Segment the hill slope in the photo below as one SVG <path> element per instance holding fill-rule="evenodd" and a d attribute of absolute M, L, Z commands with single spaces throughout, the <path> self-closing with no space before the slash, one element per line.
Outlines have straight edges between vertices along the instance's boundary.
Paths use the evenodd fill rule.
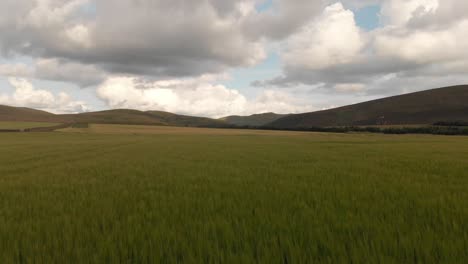
<path fill-rule="evenodd" d="M 75 123 L 117 124 L 150 125 L 186 126 L 197 127 L 224 127 L 228 126 L 225 122 L 213 119 L 180 115 L 165 112 L 155 111 L 144 111 L 122 109 L 76 114 L 57 115 L 42 111 L 27 108 L 23 108 L 4 106 L 0 106 L 0 121 L 23 121 L 46 122 Z"/>
<path fill-rule="evenodd" d="M 55 122 L 59 119 L 56 115 L 43 111 L 33 109 L 29 108 L 19 107 L 12 107 L 8 106 L 0 105 L 0 121 L 14 121 L 37 122 Z"/>
<path fill-rule="evenodd" d="M 272 113 L 265 113 L 261 114 L 257 114 L 249 116 L 230 116 L 219 119 L 229 124 L 239 126 L 262 126 L 272 122 L 278 119 L 287 116 L 285 115 L 278 114 Z"/>
<path fill-rule="evenodd" d="M 260 126 L 283 129 L 291 129 L 317 127 L 373 125 L 396 125 L 419 124 L 430 124 L 443 121 L 447 122 L 456 121 L 468 122 L 468 85 L 448 87 L 408 94 L 381 99 L 353 105 L 323 111 L 301 114 L 283 116 L 272 113 L 259 114 L 245 117 L 239 116 L 230 116 L 218 120 L 207 118 L 187 116 L 158 111 L 144 111 L 122 109 L 78 114 L 57 115 L 46 112 L 28 108 L 0 106 L 0 121 L 52 122 L 57 123 L 86 123 L 109 124 L 158 125 L 200 127 L 228 127 L 233 125 L 242 126 Z"/>
<path fill-rule="evenodd" d="M 145 112 L 136 110 L 122 109 L 118 109 L 116 110 L 111 110 L 70 115 L 63 115 L 61 116 L 74 123 L 87 123 L 110 124 L 122 124 L 145 125 L 161 125 L 180 126 L 203 127 L 218 127 L 227 126 L 224 122 L 217 120 L 206 118 L 179 115 L 171 113 L 159 111 L 147 111 Z"/>
<path fill-rule="evenodd" d="M 370 125 L 394 125 L 417 124 L 430 124 L 441 121 L 468 121 L 468 85 L 455 86 L 436 89 L 391 97 L 323 111 L 292 115 L 281 118 L 266 125 L 267 127 L 288 129 L 333 126 Z"/>

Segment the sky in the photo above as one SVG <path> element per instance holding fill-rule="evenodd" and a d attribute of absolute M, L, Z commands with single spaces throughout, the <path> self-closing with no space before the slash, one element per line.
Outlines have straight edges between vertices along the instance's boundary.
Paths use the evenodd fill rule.
<path fill-rule="evenodd" d="M 123 108 L 166 111 L 175 113 L 216 118 L 231 115 L 247 115 L 266 112 L 293 113 L 316 111 L 393 95 L 459 84 L 468 84 L 468 0 L 345 0 L 341 1 L 313 0 L 1 0 L 0 5 L 0 104 L 35 108 L 56 113 L 73 113 Z"/>

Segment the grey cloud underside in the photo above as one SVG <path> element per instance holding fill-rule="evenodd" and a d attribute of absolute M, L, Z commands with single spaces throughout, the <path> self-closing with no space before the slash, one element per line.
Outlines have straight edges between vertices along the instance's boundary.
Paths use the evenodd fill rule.
<path fill-rule="evenodd" d="M 34 77 L 41 79 L 50 80 L 66 82 L 72 82 L 76 83 L 79 87 L 87 87 L 99 84 L 106 78 L 105 72 L 101 70 L 97 67 L 93 65 L 87 65 L 76 63 L 70 61 L 66 61 L 53 59 L 42 59 L 37 61 L 35 68 Z"/>
<path fill-rule="evenodd" d="M 166 77 L 184 77 L 224 71 L 229 68 L 249 66 L 260 61 L 264 55 L 263 39 L 282 40 L 315 15 L 323 6 L 324 1 L 294 0 L 274 0 L 272 10 L 262 13 L 255 11 L 253 6 L 261 0 L 133 0 L 92 0 L 88 2 L 76 0 L 71 1 L 59 0 L 44 1 L 24 0 L 5 0 L 0 3 L 0 10 L 9 10 L 0 19 L 0 46 L 3 56 L 10 57 L 24 55 L 38 58 L 55 59 L 60 62 L 66 61 L 96 67 L 106 72 Z M 75 43 L 67 36 L 67 32 L 79 26 L 86 43 Z M 82 85 L 88 85 L 88 81 L 76 80 Z M 73 8 L 69 8 L 74 2 L 78 4 Z M 53 74 L 42 74 L 42 76 L 50 76 Z"/>
<path fill-rule="evenodd" d="M 9 0 L 0 4 L 0 10 L 10 10 L 10 15 L 0 18 L 0 47 L 4 56 L 26 55 L 38 58 L 54 58 L 84 64 L 97 66 L 109 72 L 167 76 L 189 76 L 222 71 L 229 67 L 248 66 L 263 58 L 263 51 L 258 39 L 249 38 L 242 30 L 242 24 L 246 14 L 242 14 L 238 6 L 241 1 L 226 1 L 214 0 L 210 1 L 162 0 L 154 1 L 100 0 L 92 1 L 89 5 L 95 5 L 95 12 L 90 19 L 85 19 L 79 8 L 64 17 L 64 21 L 45 18 L 37 23 L 25 23 L 18 18 L 31 16 L 31 10 L 37 7 L 32 0 L 16 1 Z M 84 37 L 87 43 L 76 43 L 67 38 L 66 33 L 74 26 L 80 26 L 86 30 Z M 66 2 L 57 0 L 46 8 L 52 13 L 55 7 L 59 12 Z"/>
<path fill-rule="evenodd" d="M 285 78 L 279 79 L 277 80 L 277 84 L 285 83 L 291 80 L 295 80 L 299 82 L 307 84 L 326 83 L 334 84 L 341 83 L 349 83 L 362 82 L 385 74 L 403 72 L 412 68 L 414 65 L 408 62 L 397 61 L 382 59 L 376 60 L 367 60 L 357 63 L 342 65 L 337 65 L 326 69 L 310 71 L 302 68 L 288 67 L 285 70 Z"/>
<path fill-rule="evenodd" d="M 313 85 L 319 83 L 337 84 L 342 83 L 347 83 L 366 82 L 389 74 L 393 74 L 410 77 L 416 76 L 429 77 L 445 76 L 449 74 L 466 74 L 468 71 L 468 65 L 464 64 L 456 65 L 452 68 L 443 68 L 444 65 L 432 64 L 419 64 L 411 61 L 397 60 L 393 58 L 386 58 L 372 57 L 355 63 L 345 64 L 319 70 L 311 70 L 298 67 L 287 66 L 284 70 L 284 75 L 271 80 L 264 81 L 263 85 L 283 86 L 293 82 Z M 262 85 L 262 82 L 257 82 L 256 85 Z"/>
<path fill-rule="evenodd" d="M 361 93 L 368 95 L 396 95 L 404 92 L 424 90 L 425 89 L 468 83 L 468 65 L 463 63 L 460 67 L 450 68 L 445 68 L 440 65 L 419 65 L 409 62 L 389 60 L 382 60 L 370 61 L 354 64 L 342 65 L 318 71 L 314 71 L 298 68 L 286 68 L 284 75 L 265 81 L 259 81 L 252 83 L 254 86 L 269 87 L 292 87 L 305 84 L 313 86 L 319 84 L 317 90 L 327 93 L 337 93 L 334 89 L 335 85 L 357 83 L 366 85 L 366 90 Z M 388 75 L 390 79 L 385 79 Z"/>
<path fill-rule="evenodd" d="M 416 29 L 433 28 L 445 28 L 458 21 L 467 17 L 468 1 L 460 0 L 446 0 L 444 1 L 440 1 L 437 10 L 434 12 L 422 12 L 421 9 L 415 11 L 414 16 L 408 23 L 408 27 Z"/>

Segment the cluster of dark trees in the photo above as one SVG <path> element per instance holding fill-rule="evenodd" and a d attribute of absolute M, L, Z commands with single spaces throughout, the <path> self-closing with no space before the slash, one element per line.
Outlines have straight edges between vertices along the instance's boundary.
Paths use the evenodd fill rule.
<path fill-rule="evenodd" d="M 232 125 L 218 128 L 252 129 L 271 130 L 294 131 L 321 132 L 332 133 L 348 133 L 352 132 L 371 133 L 396 134 L 421 134 L 444 135 L 468 135 L 468 122 L 454 121 L 456 122 L 439 122 L 435 123 L 431 126 L 409 127 L 397 127 L 371 126 L 367 127 L 357 126 L 331 127 L 319 127 L 297 128 L 281 128 L 264 126 L 260 127 L 250 126 L 238 126 Z M 88 128 L 88 123 L 75 123 L 73 124 L 62 124 L 51 127 L 47 127 L 24 129 L 0 129 L 0 132 L 48 132 L 68 127 L 79 128 Z"/>
<path fill-rule="evenodd" d="M 281 129 L 273 127 L 261 127 L 256 129 L 276 130 L 299 131 L 319 132 L 338 133 L 362 132 L 367 133 L 399 134 L 421 134 L 444 135 L 468 135 L 468 127 L 460 126 L 449 126 L 435 125 L 433 126 L 409 127 L 361 127 L 357 126 L 335 127 L 317 127 L 303 128 L 285 129 Z"/>
<path fill-rule="evenodd" d="M 414 127 L 392 128 L 388 128 L 382 129 L 382 133 L 389 134 L 422 134 L 445 135 L 468 135 L 468 127 L 441 126 L 429 126 L 425 127 Z"/>
<path fill-rule="evenodd" d="M 442 122 L 438 122 L 434 123 L 434 126 L 442 126 L 459 127 L 468 127 L 468 122 L 460 121 L 440 121 Z"/>

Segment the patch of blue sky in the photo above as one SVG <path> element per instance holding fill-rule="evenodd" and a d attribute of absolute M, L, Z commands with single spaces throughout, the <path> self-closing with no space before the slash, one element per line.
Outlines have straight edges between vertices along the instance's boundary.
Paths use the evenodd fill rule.
<path fill-rule="evenodd" d="M 6 77 L 0 76 L 0 97 L 5 95 L 9 95 L 14 92 L 14 88 L 12 87 L 11 86 L 8 81 L 8 77 Z"/>
<path fill-rule="evenodd" d="M 88 17 L 95 17 L 97 12 L 97 8 L 95 3 L 91 2 L 88 2 L 80 7 L 81 12 Z"/>
<path fill-rule="evenodd" d="M 366 30 L 373 30 L 379 27 L 380 25 L 380 20 L 379 15 L 381 10 L 381 6 L 379 5 L 369 5 L 371 6 L 366 6 L 357 10 L 354 11 L 356 22 L 358 26 Z"/>
<path fill-rule="evenodd" d="M 234 69 L 228 72 L 231 78 L 221 83 L 229 88 L 239 90 L 243 94 L 249 97 L 254 97 L 258 92 L 261 88 L 253 87 L 252 82 L 260 80 L 266 80 L 271 79 L 280 75 L 281 73 L 281 60 L 279 56 L 276 52 L 270 52 L 267 58 L 261 63 L 255 66 L 247 68 L 240 68 Z"/>
<path fill-rule="evenodd" d="M 258 12 L 263 12 L 269 10 L 273 5 L 273 0 L 263 0 L 263 1 L 256 5 L 256 8 Z"/>
<path fill-rule="evenodd" d="M 34 60 L 30 57 L 24 56 L 20 56 L 4 58 L 5 57 L 0 56 L 0 64 L 21 64 L 32 65 L 34 64 Z"/>

